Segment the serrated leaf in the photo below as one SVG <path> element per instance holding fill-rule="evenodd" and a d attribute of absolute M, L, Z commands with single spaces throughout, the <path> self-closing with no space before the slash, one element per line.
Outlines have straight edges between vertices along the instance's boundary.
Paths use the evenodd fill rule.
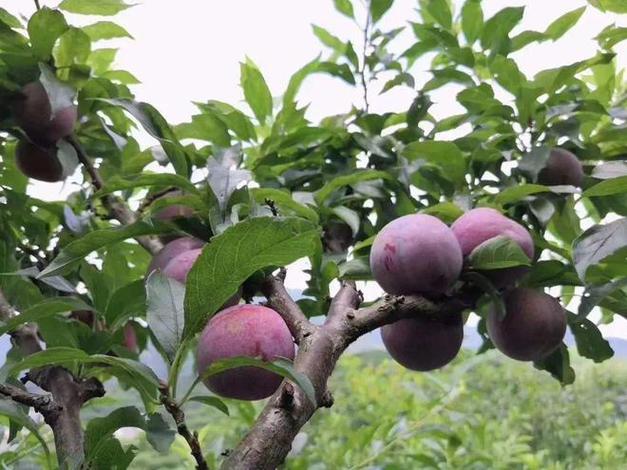
<path fill-rule="evenodd" d="M 174 358 L 183 338 L 184 322 L 184 308 L 185 286 L 158 271 L 154 271 L 149 276 L 146 282 L 147 320 L 149 327 L 161 347 L 171 362 Z"/>
<path fill-rule="evenodd" d="M 278 358 L 269 363 L 260 359 L 248 357 L 233 357 L 219 360 L 214 362 L 208 367 L 203 372 L 196 381 L 197 383 L 219 373 L 236 368 L 243 367 L 258 367 L 275 373 L 289 380 L 299 386 L 308 398 L 313 404 L 317 403 L 315 391 L 312 383 L 306 375 L 295 370 L 292 362 L 286 359 Z"/>
<path fill-rule="evenodd" d="M 123 27 L 116 23 L 108 21 L 101 21 L 81 28 L 89 36 L 92 41 L 106 40 L 120 38 L 132 38 L 129 32 Z"/>
<path fill-rule="evenodd" d="M 228 416 L 230 415 L 228 407 L 223 401 L 216 397 L 212 396 L 196 396 L 189 398 L 188 402 L 189 401 L 197 402 L 207 406 L 210 406 L 219 410 L 224 414 Z"/>
<path fill-rule="evenodd" d="M 69 28 L 63 15 L 60 11 L 51 9 L 47 7 L 43 7 L 36 12 L 29 20 L 27 28 L 31 42 L 33 52 L 39 60 L 46 61 L 50 59 L 53 47 L 56 40 Z"/>
<path fill-rule="evenodd" d="M 470 253 L 469 258 L 470 265 L 473 269 L 482 270 L 489 270 L 500 269 L 517 266 L 530 266 L 530 259 L 516 242 L 510 238 L 505 236 L 498 236 L 485 241 L 479 245 Z"/>
<path fill-rule="evenodd" d="M 577 272 L 581 280 L 585 282 L 586 273 L 589 267 L 597 264 L 607 257 L 626 247 L 627 247 L 627 218 L 622 218 L 613 222 L 603 225 L 596 225 L 585 231 L 580 237 L 575 240 L 573 248 L 573 261 Z"/>
<path fill-rule="evenodd" d="M 615 194 L 627 194 L 627 175 L 605 180 L 590 187 L 584 191 L 583 196 L 590 197 L 594 197 L 607 196 Z"/>
<path fill-rule="evenodd" d="M 575 26 L 587 8 L 583 6 L 567 13 L 558 18 L 549 25 L 544 33 L 546 36 L 555 41 L 561 37 L 573 27 Z"/>
<path fill-rule="evenodd" d="M 261 124 L 264 124 L 267 117 L 271 116 L 273 107 L 272 95 L 262 74 L 256 65 L 252 61 L 248 60 L 240 65 L 240 84 L 243 89 L 245 98 L 253 112 Z"/>
<path fill-rule="evenodd" d="M 162 233 L 168 231 L 167 227 L 161 224 L 154 223 L 150 224 L 145 222 L 140 221 L 129 225 L 114 228 L 97 230 L 91 232 L 65 246 L 53 261 L 39 274 L 38 278 L 47 277 L 63 273 L 79 262 L 92 252 L 99 249 L 107 246 L 127 239 L 145 235 L 150 235 Z"/>
<path fill-rule="evenodd" d="M 87 15 L 112 16 L 133 6 L 133 5 L 127 3 L 123 0 L 100 0 L 96 1 L 90 0 L 64 0 L 59 4 L 59 8 L 72 13 Z"/>
<path fill-rule="evenodd" d="M 284 266 L 298 259 L 312 254 L 319 239 L 319 232 L 316 226 L 305 220 L 296 218 L 260 217 L 245 220 L 227 229 L 220 235 L 214 237 L 204 249 L 188 276 L 185 303 L 185 329 L 184 338 L 188 338 L 200 331 L 206 322 L 239 288 L 246 279 L 258 270 L 270 266 Z"/>

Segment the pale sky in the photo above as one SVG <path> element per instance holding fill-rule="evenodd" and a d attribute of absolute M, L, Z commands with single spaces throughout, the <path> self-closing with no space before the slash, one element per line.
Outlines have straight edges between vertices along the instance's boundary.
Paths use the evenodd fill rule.
<path fill-rule="evenodd" d="M 172 124 L 186 121 L 195 110 L 192 102 L 214 99 L 245 107 L 239 83 L 239 64 L 247 55 L 259 66 L 274 96 L 279 97 L 285 89 L 291 74 L 324 50 L 311 31 L 311 24 L 322 26 L 343 40 L 350 39 L 360 48 L 361 33 L 352 21 L 334 11 L 332 0 L 235 0 L 222 1 L 192 0 L 144 0 L 114 18 L 134 36 L 135 40 L 103 41 L 96 47 L 121 47 L 114 68 L 129 70 L 143 82 L 133 88 L 138 100 L 151 102 Z M 614 23 L 627 27 L 627 17 L 603 13 L 589 6 L 577 25 L 560 41 L 530 46 L 512 55 L 529 79 L 540 70 L 557 67 L 593 56 L 598 49 L 593 39 L 605 26 Z M 361 105 L 361 90 L 324 75 L 315 75 L 306 81 L 298 97 L 301 104 L 310 103 L 309 118 L 315 120 L 326 115 L 345 112 L 354 104 Z M 529 29 L 543 31 L 555 19 L 566 12 L 587 4 L 586 0 L 483 0 L 485 18 L 507 6 L 526 6 L 524 19 L 513 33 Z M 412 89 L 399 87 L 383 95 L 371 94 L 371 110 L 375 112 L 406 109 L 414 96 Z M 397 0 L 378 26 L 388 30 L 419 19 L 416 0 Z M 434 93 L 434 115 L 441 117 L 461 111 L 454 98 L 455 90 L 450 87 Z M 47 199 L 62 199 L 71 189 L 72 179 L 64 185 L 35 182 L 29 191 L 35 196 Z M 2 0 L 2 6 L 10 11 L 31 15 L 35 4 L 26 0 Z M 627 337 L 627 320 L 620 319 L 602 328 L 607 335 Z M 428 81 L 429 64 L 426 59 L 418 62 L 413 71 L 419 84 Z M 68 15 L 72 24 L 85 25 L 103 18 Z M 288 277 L 292 287 L 302 289 L 304 276 L 296 270 Z M 627 41 L 617 48 L 620 66 L 627 66 Z M 408 31 L 397 48 L 402 50 L 412 44 L 413 37 Z M 360 0 L 353 0 L 357 12 L 363 22 L 363 8 Z M 370 285 L 366 290 L 370 298 L 377 296 L 380 290 Z M 55 7 L 59 1 L 41 0 L 40 4 Z M 149 139 L 142 138 L 142 142 L 151 143 Z"/>

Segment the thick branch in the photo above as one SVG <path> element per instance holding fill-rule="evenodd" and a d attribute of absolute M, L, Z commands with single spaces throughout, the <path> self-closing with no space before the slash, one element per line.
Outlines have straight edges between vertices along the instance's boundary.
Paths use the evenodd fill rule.
<path fill-rule="evenodd" d="M 315 330 L 315 326 L 311 324 L 300 308 L 291 297 L 285 288 L 284 283 L 284 272 L 282 271 L 278 276 L 271 275 L 267 277 L 262 285 L 262 291 L 268 300 L 268 305 L 279 313 L 285 321 L 297 344 L 301 343 L 303 338 L 312 334 Z"/>
<path fill-rule="evenodd" d="M 167 386 L 161 389 L 162 395 L 161 400 L 164 406 L 173 418 L 177 427 L 178 432 L 187 442 L 190 448 L 192 455 L 196 461 L 196 466 L 197 470 L 208 470 L 209 468 L 207 463 L 203 455 L 198 438 L 197 432 L 191 432 L 187 426 L 185 419 L 185 414 L 176 401 L 171 398 L 168 393 Z"/>
<path fill-rule="evenodd" d="M 388 296 L 373 305 L 356 310 L 361 302 L 361 296 L 352 283 L 344 283 L 331 305 L 327 321 L 312 334 L 304 339 L 295 358 L 294 367 L 310 379 L 316 392 L 317 404 L 311 403 L 299 388 L 285 382 L 270 399 L 253 427 L 238 446 L 223 463 L 222 469 L 246 469 L 267 470 L 274 469 L 284 461 L 298 432 L 318 408 L 331 405 L 330 395 L 327 390 L 327 382 L 339 358 L 346 348 L 360 336 L 385 324 L 409 317 L 423 315 L 446 315 L 464 310 L 468 305 L 456 299 L 446 299 L 436 302 L 420 296 Z"/>
<path fill-rule="evenodd" d="M 103 204 L 115 219 L 124 225 L 129 225 L 137 221 L 135 213 L 126 206 L 126 204 L 115 197 L 110 195 L 103 195 L 102 200 Z M 89 175 L 96 190 L 102 189 L 104 185 L 104 181 L 98 171 L 93 165 L 89 157 L 76 137 L 73 135 L 66 139 L 75 148 L 79 160 Z M 137 242 L 153 255 L 160 251 L 163 247 L 161 241 L 154 237 L 146 236 L 140 236 L 136 238 Z"/>
<path fill-rule="evenodd" d="M 0 394 L 10 398 L 14 401 L 34 408 L 38 412 L 43 414 L 50 413 L 57 413 L 61 410 L 61 406 L 54 401 L 51 395 L 44 395 L 34 394 L 14 386 L 7 384 L 0 384 Z"/>

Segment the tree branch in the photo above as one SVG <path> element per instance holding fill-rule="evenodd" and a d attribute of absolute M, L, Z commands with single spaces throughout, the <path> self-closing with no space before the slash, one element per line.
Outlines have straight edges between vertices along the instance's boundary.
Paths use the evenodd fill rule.
<path fill-rule="evenodd" d="M 187 426 L 185 419 L 185 414 L 176 401 L 171 398 L 168 391 L 168 387 L 164 386 L 161 390 L 161 402 L 174 420 L 179 434 L 186 440 L 190 448 L 192 455 L 196 461 L 196 466 L 197 470 L 208 470 L 209 468 L 207 463 L 203 455 L 198 438 L 197 432 L 191 432 Z"/>
<path fill-rule="evenodd" d="M 61 406 L 54 401 L 51 395 L 43 395 L 33 394 L 27 391 L 8 384 L 0 384 L 0 394 L 10 398 L 14 401 L 34 408 L 38 412 L 42 414 L 49 413 L 57 413 L 61 410 Z"/>
<path fill-rule="evenodd" d="M 310 378 L 316 392 L 317 404 L 311 403 L 300 389 L 285 381 L 270 399 L 250 431 L 223 463 L 222 469 L 246 469 L 267 470 L 274 469 L 282 463 L 290 450 L 293 439 L 318 408 L 332 405 L 327 386 L 327 382 L 340 356 L 348 346 L 360 336 L 381 326 L 405 318 L 422 315 L 446 315 L 463 310 L 471 305 L 454 298 L 446 298 L 436 302 L 420 296 L 386 296 L 375 304 L 356 310 L 363 299 L 353 283 L 345 282 L 331 304 L 326 322 L 309 336 L 303 339 L 294 362 L 295 369 Z"/>
<path fill-rule="evenodd" d="M 135 213 L 116 197 L 109 195 L 103 195 L 102 200 L 103 204 L 114 218 L 124 225 L 129 225 L 137 221 Z M 104 186 L 104 182 L 98 171 L 93 165 L 86 152 L 74 134 L 67 138 L 68 143 L 70 143 L 76 151 L 79 160 L 89 175 L 96 190 L 101 190 Z M 160 240 L 154 237 L 146 236 L 140 236 L 136 238 L 137 242 L 153 255 L 159 252 L 164 247 Z"/>
<path fill-rule="evenodd" d="M 268 305 L 280 314 L 288 327 L 297 344 L 301 343 L 303 338 L 309 336 L 315 331 L 316 327 L 312 324 L 309 321 L 295 301 L 291 298 L 284 285 L 285 272 L 283 268 L 277 276 L 271 275 L 266 278 L 262 285 L 262 291 L 268 300 Z"/>

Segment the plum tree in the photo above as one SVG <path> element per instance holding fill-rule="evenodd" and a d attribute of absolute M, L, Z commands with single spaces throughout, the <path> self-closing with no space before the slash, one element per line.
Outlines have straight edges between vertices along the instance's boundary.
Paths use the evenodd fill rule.
<path fill-rule="evenodd" d="M 538 173 L 538 183 L 551 186 L 558 185 L 570 185 L 580 187 L 583 181 L 584 174 L 582 165 L 578 158 L 570 151 L 560 148 L 556 148 L 551 151 L 545 167 Z"/>
<path fill-rule="evenodd" d="M 534 255 L 534 244 L 528 230 L 518 223 L 506 217 L 497 210 L 490 208 L 475 208 L 465 213 L 452 224 L 451 228 L 459 243 L 464 257 L 468 256 L 479 245 L 497 236 L 505 236 L 516 242 L 531 260 Z M 490 278 L 497 287 L 504 287 L 513 283 L 528 271 L 523 267 L 514 267 L 495 270 L 488 273 Z"/>
<path fill-rule="evenodd" d="M 191 237 L 182 237 L 171 241 L 164 246 L 152 259 L 147 271 L 148 274 L 156 269 L 163 270 L 173 258 L 187 251 L 201 248 L 206 243 L 199 239 Z"/>
<path fill-rule="evenodd" d="M 287 325 L 278 313 L 267 307 L 246 304 L 227 308 L 211 318 L 201 334 L 197 351 L 197 366 L 200 375 L 213 363 L 221 359 L 240 356 L 261 358 L 265 361 L 271 361 L 279 357 L 293 359 L 295 352 L 294 342 Z M 274 373 L 259 368 L 249 367 L 239 367 L 208 377 L 204 382 L 209 389 L 220 396 L 244 400 L 258 400 L 270 396 L 280 385 L 282 378 Z"/>
<path fill-rule="evenodd" d="M 504 301 L 506 314 L 502 320 L 494 308 L 489 313 L 487 321 L 488 333 L 495 346 L 506 355 L 514 359 L 525 361 L 534 361 L 544 358 L 556 349 L 561 343 L 566 331 L 567 320 L 565 311 L 560 304 L 558 300 L 543 292 L 527 288 L 517 288 L 506 294 Z"/>
<path fill-rule="evenodd" d="M 15 153 L 16 157 L 16 164 L 19 170 L 25 175 L 31 178 L 46 182 L 55 182 L 63 180 L 63 168 L 57 156 L 57 149 L 54 147 L 41 147 L 35 144 L 25 140 L 21 140 L 17 145 Z"/>
<path fill-rule="evenodd" d="M 13 108 L 15 119 L 18 124 L 34 142 L 44 145 L 50 145 L 72 133 L 77 119 L 77 107 L 73 105 L 57 110 L 53 116 L 50 100 L 46 91 L 41 82 L 35 81 L 27 84 L 21 90 L 22 98 L 17 101 Z"/>
<path fill-rule="evenodd" d="M 370 256 L 370 265 L 374 278 L 388 294 L 408 294 L 417 293 L 434 294 L 443 293 L 460 275 L 462 264 L 462 254 L 458 243 L 453 233 L 448 226 L 435 217 L 423 214 L 414 214 L 401 217 L 387 224 L 376 237 L 373 243 Z"/>
<path fill-rule="evenodd" d="M 447 317 L 437 318 L 431 318 L 424 316 L 399 320 L 398 322 L 383 326 L 381 330 L 381 337 L 388 352 L 398 363 L 409 369 L 417 371 L 429 371 L 442 367 L 452 361 L 460 350 L 463 338 L 463 322 L 461 314 L 454 314 Z"/>

